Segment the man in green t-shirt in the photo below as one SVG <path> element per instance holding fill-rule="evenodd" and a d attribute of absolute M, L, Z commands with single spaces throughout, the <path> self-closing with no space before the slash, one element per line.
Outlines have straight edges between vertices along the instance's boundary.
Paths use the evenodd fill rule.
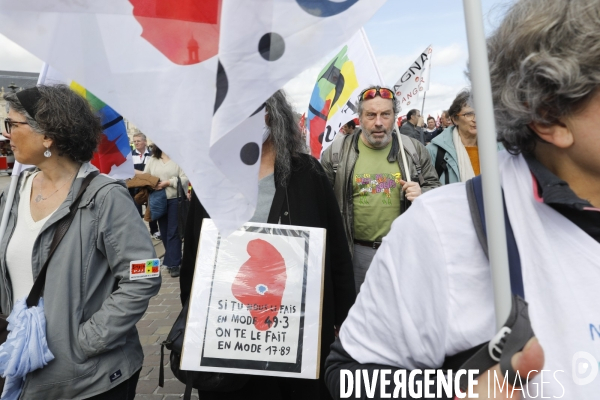
<path fill-rule="evenodd" d="M 353 255 L 354 272 L 357 291 L 364 280 L 366 272 L 384 236 L 390 231 L 392 222 L 405 210 L 412 201 L 424 192 L 440 185 L 439 181 L 428 152 L 419 141 L 401 134 L 403 146 L 393 130 L 398 108 L 394 92 L 390 89 L 374 86 L 364 90 L 359 97 L 358 112 L 361 129 L 341 139 L 343 143 L 335 151 L 331 145 L 323 154 L 321 162 L 333 186 L 344 221 L 346 232 Z M 407 180 L 400 149 L 404 149 L 407 164 L 411 180 Z"/>

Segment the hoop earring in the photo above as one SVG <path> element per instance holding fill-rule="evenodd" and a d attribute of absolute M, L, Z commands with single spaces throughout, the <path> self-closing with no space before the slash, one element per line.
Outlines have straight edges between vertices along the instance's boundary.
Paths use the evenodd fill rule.
<path fill-rule="evenodd" d="M 46 148 L 46 151 L 43 153 L 46 158 L 47 158 L 51 157 L 52 153 L 50 152 L 49 148 Z"/>

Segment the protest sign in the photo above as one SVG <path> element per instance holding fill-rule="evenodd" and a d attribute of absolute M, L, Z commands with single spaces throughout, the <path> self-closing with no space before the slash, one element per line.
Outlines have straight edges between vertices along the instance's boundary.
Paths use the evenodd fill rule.
<path fill-rule="evenodd" d="M 319 365 L 325 229 L 255 223 L 248 223 L 226 238 L 221 236 L 212 220 L 205 219 L 201 234 L 182 354 L 181 369 L 188 370 L 222 372 L 317 379 L 319 375 Z"/>

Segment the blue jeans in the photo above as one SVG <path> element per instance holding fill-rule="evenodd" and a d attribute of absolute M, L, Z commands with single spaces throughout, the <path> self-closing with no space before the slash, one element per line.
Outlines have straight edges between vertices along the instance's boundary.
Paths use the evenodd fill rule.
<path fill-rule="evenodd" d="M 178 202 L 177 198 L 167 200 L 167 213 L 158 220 L 159 229 L 165 250 L 165 254 L 163 264 L 164 265 L 170 268 L 180 266 L 182 255 L 182 242 L 178 233 L 178 210 L 177 208 Z"/>

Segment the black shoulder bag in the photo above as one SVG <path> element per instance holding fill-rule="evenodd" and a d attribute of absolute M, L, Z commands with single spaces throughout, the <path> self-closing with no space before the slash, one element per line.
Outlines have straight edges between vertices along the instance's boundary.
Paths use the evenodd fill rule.
<path fill-rule="evenodd" d="M 165 341 L 161 343 L 161 357 L 159 373 L 159 386 L 164 387 L 164 347 L 171 350 L 170 361 L 170 367 L 175 377 L 180 381 L 186 385 L 183 400 L 190 400 L 193 387 L 199 391 L 222 392 L 229 392 L 241 389 L 250 379 L 249 375 L 232 374 L 226 373 L 204 372 L 179 370 L 180 363 L 183 344 L 184 334 L 186 327 L 189 299 L 184 305 L 170 332 Z"/>

